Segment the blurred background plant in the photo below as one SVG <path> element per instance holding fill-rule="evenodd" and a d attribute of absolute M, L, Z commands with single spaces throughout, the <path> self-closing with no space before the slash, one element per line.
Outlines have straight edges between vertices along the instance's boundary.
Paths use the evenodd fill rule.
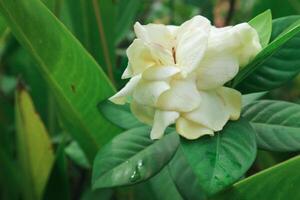
<path fill-rule="evenodd" d="M 38 65 L 27 51 L 23 48 L 12 34 L 4 19 L 0 16 L 0 199 L 45 199 L 80 199 L 84 200 L 105 199 L 175 199 L 177 194 L 174 187 L 163 171 L 156 177 L 135 187 L 131 187 L 92 191 L 90 186 L 91 174 L 91 163 L 66 128 L 60 117 L 57 103 L 46 82 L 38 70 Z M 116 88 L 120 89 L 127 81 L 119 79 L 127 64 L 126 49 L 135 37 L 132 27 L 135 21 L 145 24 L 149 23 L 180 24 L 195 15 L 203 15 L 211 20 L 216 26 L 220 27 L 247 21 L 267 9 L 271 9 L 273 18 L 300 14 L 300 0 L 294 0 L 281 1 L 277 0 L 44 0 L 43 2 L 81 43 L 103 69 Z M 281 88 L 265 94 L 263 98 L 274 99 L 281 99 L 296 102 L 300 101 L 300 76 Z M 259 151 L 256 163 L 249 171 L 249 175 L 274 165 L 289 158 L 295 154 L 283 153 L 273 153 L 265 151 Z M 30 132 L 43 132 L 39 137 Z M 34 117 L 36 112 L 40 117 Z M 71 90 L 76 91 L 75 85 Z M 30 115 L 30 119 L 23 118 Z M 32 98 L 27 95 L 26 89 Z M 51 34 L 51 26 L 48 30 Z M 28 161 L 31 157 L 34 161 Z"/>

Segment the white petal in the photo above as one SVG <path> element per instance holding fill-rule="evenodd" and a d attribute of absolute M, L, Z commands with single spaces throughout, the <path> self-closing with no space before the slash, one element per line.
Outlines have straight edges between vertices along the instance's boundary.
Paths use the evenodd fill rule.
<path fill-rule="evenodd" d="M 238 56 L 240 64 L 240 66 L 244 66 L 250 62 L 259 52 L 262 48 L 260 43 L 258 34 L 255 29 L 250 26 L 250 25 L 246 23 L 242 23 L 233 27 L 235 37 L 239 39 L 241 46 L 237 51 Z"/>
<path fill-rule="evenodd" d="M 164 80 L 171 77 L 181 71 L 180 70 L 178 67 L 172 66 L 158 66 L 156 67 L 151 67 L 146 70 L 145 71 L 142 75 L 143 79 L 150 80 Z"/>
<path fill-rule="evenodd" d="M 132 77 L 133 75 L 134 74 L 131 66 L 129 62 L 128 65 L 123 73 L 121 77 L 121 79 L 127 79 Z"/>
<path fill-rule="evenodd" d="M 201 101 L 201 96 L 200 96 L 195 83 L 193 80 L 175 80 L 171 82 L 171 88 L 163 93 L 159 98 L 157 102 L 157 107 L 161 109 L 174 111 L 175 110 L 179 112 L 188 112 L 193 110 L 198 107 Z"/>
<path fill-rule="evenodd" d="M 258 35 L 255 29 L 253 29 L 250 25 L 246 23 L 242 23 L 232 27 L 218 28 L 212 28 L 210 36 L 209 36 L 207 52 L 209 54 L 221 54 L 225 52 L 234 55 L 238 58 L 240 67 L 246 65 L 250 60 L 254 58 L 261 49 L 261 45 L 260 44 Z"/>
<path fill-rule="evenodd" d="M 215 131 L 220 131 L 229 119 L 229 112 L 226 108 L 222 98 L 220 98 L 216 92 L 212 91 L 202 92 L 203 91 L 200 92 L 201 98 L 201 103 L 199 107 L 195 110 L 191 112 L 187 113 L 186 112 L 183 116 L 188 119 L 195 122 L 200 124 Z"/>
<path fill-rule="evenodd" d="M 154 117 L 155 112 L 154 108 L 140 104 L 133 100 L 130 105 L 132 113 L 134 114 L 137 119 L 144 123 L 149 124 L 147 125 L 152 125 Z"/>
<path fill-rule="evenodd" d="M 151 132 L 150 137 L 151 135 L 151 139 L 158 139 L 162 137 L 166 128 L 170 125 L 174 123 L 179 116 L 179 113 L 171 111 L 165 111 L 157 110 L 155 113 L 153 126 Z"/>
<path fill-rule="evenodd" d="M 143 80 L 141 81 L 140 81 L 133 93 L 133 96 L 134 100 L 141 104 L 154 107 L 156 104 L 159 97 L 162 93 L 170 88 L 169 84 L 167 82 L 163 81 L 147 81 Z"/>
<path fill-rule="evenodd" d="M 186 73 L 193 71 L 199 64 L 205 52 L 207 45 L 208 38 L 210 30 L 210 22 L 205 17 L 197 16 L 181 25 L 177 32 L 177 46 L 175 47 L 176 55 L 176 60 L 179 66 L 181 66 Z"/>
<path fill-rule="evenodd" d="M 197 139 L 202 136 L 207 135 L 214 135 L 214 131 L 201 125 L 186 119 L 182 117 L 180 117 L 176 122 L 176 129 L 179 134 L 187 139 L 193 140 L 191 139 Z"/>
<path fill-rule="evenodd" d="M 142 40 L 138 39 L 135 39 L 133 43 L 131 44 L 127 50 L 127 55 L 129 60 L 129 64 L 122 77 L 122 78 L 126 77 L 127 78 L 141 73 L 146 69 L 151 66 L 155 65 L 155 61 L 156 62 L 151 53 L 151 50 L 149 46 L 145 44 Z"/>
<path fill-rule="evenodd" d="M 109 100 L 116 104 L 125 104 L 127 101 L 127 97 L 132 95 L 133 92 L 135 88 L 141 79 L 141 75 L 137 75 L 137 76 L 132 77 L 126 85 L 117 93 L 113 96 L 109 98 Z"/>
<path fill-rule="evenodd" d="M 148 43 L 153 44 L 159 45 L 170 50 L 173 45 L 174 41 L 174 37 L 168 27 L 162 24 L 152 24 L 142 25 L 138 22 L 136 22 L 134 26 L 134 30 L 136 34 L 137 38 L 138 38 Z"/>
<path fill-rule="evenodd" d="M 231 120 L 235 120 L 239 119 L 241 111 L 242 105 L 242 96 L 240 92 L 234 89 L 225 87 L 220 87 L 222 88 L 218 89 L 218 93 L 220 96 L 220 97 L 224 99 L 226 107 L 226 109 L 228 109 L 230 114 L 230 118 Z"/>
<path fill-rule="evenodd" d="M 234 56 L 229 54 L 216 54 L 218 55 L 205 56 L 204 60 L 201 63 L 198 70 L 197 71 L 197 85 L 200 90 L 206 90 L 213 89 L 219 87 L 220 87 L 230 80 L 235 77 L 235 76 L 238 72 L 239 68 L 238 58 Z"/>

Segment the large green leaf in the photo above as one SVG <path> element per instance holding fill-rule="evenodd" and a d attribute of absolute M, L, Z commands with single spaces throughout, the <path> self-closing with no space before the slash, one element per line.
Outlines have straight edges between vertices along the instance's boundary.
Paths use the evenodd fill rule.
<path fill-rule="evenodd" d="M 250 121 L 252 125 L 256 132 L 256 135 L 258 147 L 266 150 L 277 151 L 300 151 L 300 105 L 292 103 L 280 101 L 264 100 L 260 100 L 252 103 L 244 107 L 242 115 Z"/>
<path fill-rule="evenodd" d="M 123 199 L 127 199 L 131 198 L 130 195 L 134 196 L 134 199 L 153 200 L 183 200 L 172 179 L 169 172 L 168 167 L 166 167 L 163 169 L 157 174 L 153 177 L 147 181 L 132 187 L 133 192 L 133 195 L 130 192 L 127 198 L 126 197 L 120 198 Z"/>
<path fill-rule="evenodd" d="M 181 195 L 185 199 L 192 199 L 201 200 L 206 198 L 206 195 L 201 187 L 201 182 L 200 178 L 198 178 L 187 161 L 182 148 L 178 148 L 177 152 L 176 153 L 173 158 L 168 165 L 170 173 L 172 177 L 177 189 Z"/>
<path fill-rule="evenodd" d="M 117 12 L 117 18 L 115 30 L 116 36 L 116 44 L 120 42 L 126 35 L 133 24 L 135 20 L 134 19 L 141 5 L 141 1 L 139 0 L 128 0 L 126 1 L 119 1 Z"/>
<path fill-rule="evenodd" d="M 93 175 L 92 180 L 93 184 L 93 188 L 102 188 L 115 186 L 136 184 L 137 183 L 145 180 L 151 177 L 161 170 L 169 161 L 175 153 L 179 143 L 179 136 L 174 132 L 165 135 L 162 139 L 155 141 L 150 139 L 150 127 L 138 127 L 125 132 L 120 135 L 116 136 L 113 140 L 100 150 L 95 159 L 93 169 Z"/>
<path fill-rule="evenodd" d="M 278 87 L 290 80 L 297 75 L 300 71 L 300 60 L 299 56 L 300 50 L 300 33 L 299 35 L 300 27 L 300 21 L 295 21 L 295 17 L 287 18 L 286 17 L 285 21 L 292 25 L 286 31 L 286 26 L 282 26 L 282 23 L 278 23 L 283 19 L 274 20 L 273 24 L 273 28 L 277 33 L 279 29 L 280 31 L 285 33 L 281 34 L 257 55 L 255 59 L 251 62 L 238 74 L 233 83 L 233 86 L 237 88 L 244 93 L 256 92 L 270 90 Z"/>
<path fill-rule="evenodd" d="M 44 126 L 42 122 L 36 112 L 33 106 L 32 101 L 28 93 L 23 89 L 17 91 L 16 98 L 16 116 L 17 136 L 18 158 L 20 163 L 20 167 L 22 172 L 22 192 L 24 200 L 37 200 L 41 199 L 54 161 L 54 156 L 50 139 Z"/>
<path fill-rule="evenodd" d="M 113 87 L 98 65 L 79 43 L 68 31 L 39 0 L 20 0 L 16 1 L 6 0 L 0 0 L 0 10 L 2 14 L 6 19 L 9 26 L 20 42 L 31 54 L 37 62 L 41 76 L 46 79 L 49 86 L 55 97 L 60 109 L 59 112 L 63 115 L 64 125 L 82 147 L 91 162 L 99 147 L 113 137 L 119 131 L 102 117 L 97 108 L 97 103 L 105 99 L 113 93 Z"/>
<path fill-rule="evenodd" d="M 86 49 L 90 52 L 100 65 L 107 73 L 113 81 L 113 70 L 115 67 L 115 61 L 116 57 L 115 52 L 115 27 L 116 13 L 117 3 L 111 0 L 66 0 L 65 3 L 70 13 L 71 19 L 71 24 L 74 34 L 81 42 Z"/>
<path fill-rule="evenodd" d="M 269 42 L 271 36 L 272 30 L 272 15 L 270 10 L 267 10 L 254 18 L 250 21 L 249 22 L 249 23 L 257 32 L 259 36 L 260 40 L 260 42 L 263 48 L 267 46 Z"/>
<path fill-rule="evenodd" d="M 178 168 L 172 170 L 172 174 L 179 189 L 179 191 L 182 186 L 187 188 L 180 191 L 186 190 L 184 191 L 188 192 L 186 181 L 185 175 L 191 177 L 193 173 L 198 180 L 188 179 L 191 181 L 193 188 L 199 183 L 199 191 L 209 195 L 213 194 L 220 191 L 229 186 L 243 176 L 252 164 L 256 155 L 256 148 L 255 135 L 254 131 L 248 122 L 241 118 L 239 121 L 233 122 L 229 122 L 222 131 L 218 133 L 213 137 L 207 136 L 193 141 L 181 139 L 179 149 L 185 158 L 187 163 L 185 163 L 181 156 L 176 158 L 181 158 L 182 162 L 177 162 L 177 164 L 172 167 Z M 188 172 L 188 167 L 181 165 L 188 165 L 192 172 Z M 177 179 L 181 177 L 182 182 Z"/>
<path fill-rule="evenodd" d="M 299 185 L 300 179 L 300 174 L 298 172 L 300 165 L 300 157 L 298 156 L 283 163 L 277 165 L 247 178 L 237 183 L 231 188 L 223 192 L 212 198 L 212 200 L 254 200 L 264 200 L 269 199 L 276 200 L 285 199 L 294 200 L 298 200 L 300 195 Z"/>
<path fill-rule="evenodd" d="M 112 103 L 108 101 L 104 101 L 99 104 L 99 108 L 101 112 L 105 117 L 106 118 L 114 124 L 124 129 L 129 129 L 141 126 L 145 125 L 139 121 L 135 118 L 131 112 L 129 107 L 128 104 L 124 105 L 117 105 Z"/>

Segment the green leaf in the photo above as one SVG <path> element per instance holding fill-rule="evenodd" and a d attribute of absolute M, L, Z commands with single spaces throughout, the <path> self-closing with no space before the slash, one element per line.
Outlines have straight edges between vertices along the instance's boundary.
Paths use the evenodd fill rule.
<path fill-rule="evenodd" d="M 166 167 L 163 169 L 157 174 L 153 177 L 147 181 L 132 187 L 134 199 L 153 200 L 183 200 L 183 199 L 177 189 L 171 177 L 169 172 L 168 167 Z M 125 199 L 129 199 L 130 197 L 126 198 L 122 198 Z"/>
<path fill-rule="evenodd" d="M 115 30 L 116 34 L 116 44 L 118 44 L 126 35 L 130 29 L 134 22 L 134 20 L 139 9 L 141 5 L 141 1 L 139 0 L 129 0 L 125 1 L 119 1 L 117 12 L 117 18 Z"/>
<path fill-rule="evenodd" d="M 179 136 L 174 132 L 165 135 L 162 139 L 155 141 L 150 139 L 150 127 L 138 127 L 125 132 L 120 135 L 116 136 L 113 140 L 100 150 L 95 159 L 94 163 L 92 181 L 94 189 L 99 188 L 111 187 L 123 185 L 131 185 L 146 180 L 154 175 L 162 169 L 169 161 L 171 159 L 177 148 L 179 143 Z"/>
<path fill-rule="evenodd" d="M 252 125 L 256 132 L 256 135 L 258 147 L 266 150 L 277 151 L 300 151 L 300 123 L 299 119 L 300 115 L 300 105 L 292 103 L 280 101 L 266 100 L 260 100 L 262 101 L 257 101 L 250 104 L 243 109 L 242 115 L 250 121 Z"/>
<path fill-rule="evenodd" d="M 256 148 L 255 135 L 254 131 L 248 122 L 243 118 L 238 121 L 228 123 L 221 132 L 217 133 L 214 137 L 206 136 L 194 141 L 183 139 L 181 139 L 179 148 L 185 158 L 188 165 L 192 172 L 189 172 L 187 167 L 182 165 L 187 165 L 183 161 L 176 165 L 178 169 L 173 170 L 173 174 L 174 180 L 179 188 L 185 183 L 177 184 L 181 180 L 176 180 L 178 176 L 185 180 L 184 174 L 188 174 L 186 176 L 192 177 L 192 173 L 194 174 L 198 180 L 190 181 L 192 186 L 199 184 L 199 191 L 202 191 L 206 194 L 211 195 L 224 189 L 232 184 L 244 175 L 254 161 L 256 154 Z"/>
<path fill-rule="evenodd" d="M 23 198 L 27 200 L 37 200 L 41 199 L 54 161 L 54 156 L 51 144 L 51 141 L 43 124 L 35 110 L 33 106 L 32 101 L 28 93 L 23 89 L 17 91 L 16 98 L 16 115 L 17 137 L 18 156 L 22 173 L 22 183 L 24 184 L 22 187 L 23 191 Z"/>
<path fill-rule="evenodd" d="M 128 105 L 129 104 L 123 105 L 118 105 L 114 104 L 109 101 L 104 101 L 99 104 L 99 108 L 101 112 L 105 117 L 107 119 L 113 123 L 114 124 L 124 129 L 129 129 L 137 127 L 144 126 L 144 124 L 137 120 L 132 114 Z"/>
<path fill-rule="evenodd" d="M 81 167 L 86 169 L 90 169 L 90 164 L 80 147 L 77 142 L 73 141 L 65 148 L 65 152 L 75 163 Z"/>
<path fill-rule="evenodd" d="M 39 0 L 20 0 L 16 1 L 6 0 L 0 0 L 0 10 L 2 14 L 6 19 L 7 23 L 22 45 L 28 50 L 38 63 L 39 71 L 41 75 L 47 82 L 52 92 L 55 96 L 56 101 L 59 106 L 59 111 L 63 116 L 63 124 L 78 142 L 91 162 L 99 147 L 111 139 L 119 130 L 102 117 L 97 108 L 97 104 L 111 95 L 114 91 L 113 87 L 103 72 L 97 64 L 81 45 L 55 17 Z"/>
<path fill-rule="evenodd" d="M 270 90 L 278 87 L 295 77 L 299 73 L 300 69 L 300 61 L 299 57 L 300 49 L 300 21 L 293 21 L 296 18 L 292 17 L 292 19 L 286 18 L 287 21 L 292 20 L 291 26 L 286 30 L 286 26 L 284 26 L 280 23 L 281 19 L 273 21 L 273 29 L 277 31 L 281 29 L 280 33 L 284 32 L 284 34 L 281 34 L 257 55 L 255 59 L 251 62 L 244 68 L 239 73 L 233 82 L 233 86 L 235 87 L 244 93 L 258 92 L 263 91 Z"/>
<path fill-rule="evenodd" d="M 19 170 L 16 164 L 13 160 L 5 151 L 1 145 L 0 150 L 0 164 L 1 168 L 0 173 L 0 198 L 12 200 L 16 200 L 20 199 L 20 189 L 21 191 L 20 182 L 20 177 Z"/>
<path fill-rule="evenodd" d="M 43 200 L 54 200 L 52 199 L 59 200 L 70 200 L 70 187 L 68 173 L 68 167 L 67 160 L 65 154 L 65 139 L 63 135 L 63 139 L 56 150 L 55 161 L 53 168 L 51 172 L 47 186 L 45 190 L 44 196 Z"/>
<path fill-rule="evenodd" d="M 242 105 L 245 106 L 261 98 L 267 94 L 267 92 L 257 92 L 259 93 L 254 93 L 243 95 L 242 96 Z"/>
<path fill-rule="evenodd" d="M 281 199 L 298 200 L 300 195 L 299 185 L 300 179 L 300 174 L 297 172 L 300 166 L 300 155 L 287 161 L 265 170 L 261 172 L 247 178 L 237 183 L 230 189 L 223 192 L 212 198 L 214 200 L 240 199 L 247 200 L 261 200 L 272 199 L 277 200 Z"/>
<path fill-rule="evenodd" d="M 66 0 L 65 4 L 68 9 L 70 13 L 71 19 L 71 25 L 70 29 L 73 30 L 74 35 L 78 38 L 85 48 L 89 51 L 112 80 L 114 79 L 113 73 L 113 69 L 115 69 L 116 62 L 115 47 L 115 39 L 116 13 L 117 3 L 111 0 Z"/>
<path fill-rule="evenodd" d="M 199 200 L 206 199 L 206 195 L 203 190 L 201 186 L 201 179 L 197 177 L 195 173 L 194 173 L 185 156 L 182 148 L 178 148 L 178 149 L 172 160 L 170 161 L 168 165 L 170 173 L 177 188 L 177 189 L 181 195 L 184 199 L 195 199 Z"/>
<path fill-rule="evenodd" d="M 257 32 L 259 36 L 260 40 L 260 42 L 263 48 L 267 46 L 269 42 L 271 36 L 272 30 L 272 17 L 271 10 L 268 10 L 260 14 L 251 20 L 250 19 L 249 23 Z"/>

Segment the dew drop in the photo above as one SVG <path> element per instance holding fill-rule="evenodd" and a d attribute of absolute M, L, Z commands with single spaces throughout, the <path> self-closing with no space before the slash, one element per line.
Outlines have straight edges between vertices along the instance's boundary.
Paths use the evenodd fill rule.
<path fill-rule="evenodd" d="M 132 182 L 133 183 L 138 181 L 141 177 L 141 176 L 138 170 L 136 168 L 130 177 L 130 182 Z"/>

